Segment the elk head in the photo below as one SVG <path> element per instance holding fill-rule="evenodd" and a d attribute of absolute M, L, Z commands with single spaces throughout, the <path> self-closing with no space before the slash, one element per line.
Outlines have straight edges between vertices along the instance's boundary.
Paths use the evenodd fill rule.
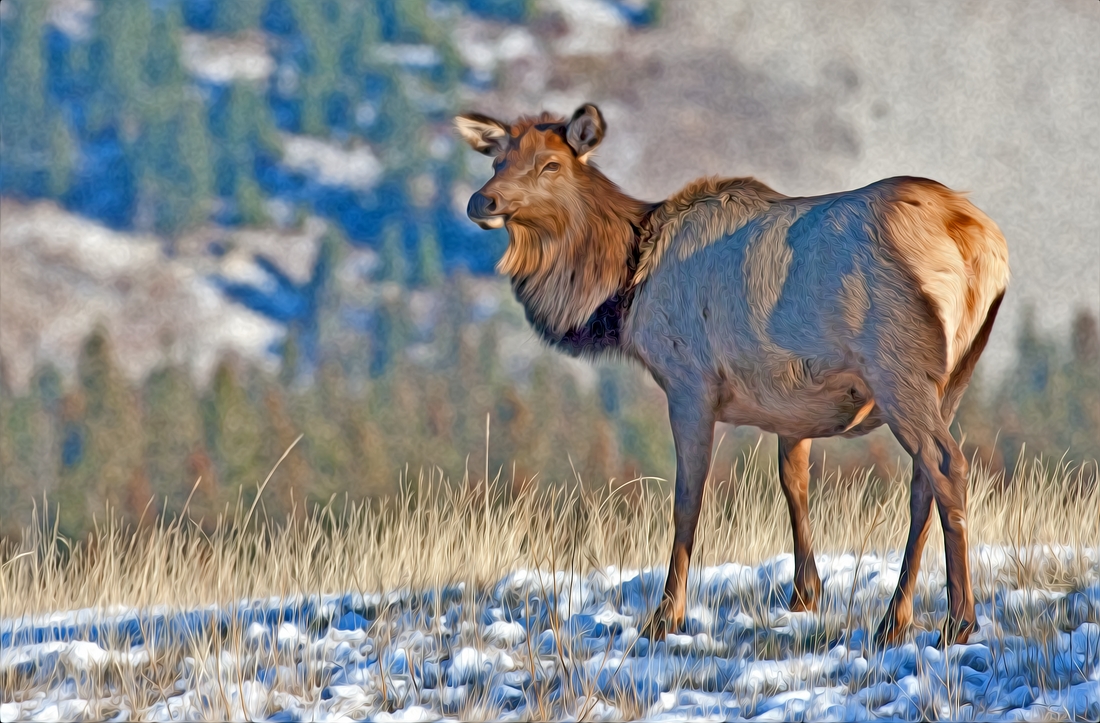
<path fill-rule="evenodd" d="M 469 200 L 467 216 L 484 228 L 507 228 L 511 242 L 496 268 L 511 278 L 515 292 L 538 327 L 558 336 L 584 322 L 596 308 L 630 280 L 630 258 L 637 246 L 638 227 L 652 206 L 627 196 L 588 161 L 605 134 L 605 122 L 596 106 L 587 103 L 577 110 L 568 122 L 545 113 L 508 124 L 475 113 L 456 117 L 456 129 L 475 150 L 494 157 L 494 176 Z"/>
<path fill-rule="evenodd" d="M 546 114 L 533 118 L 523 118 L 511 125 L 479 114 L 460 115 L 455 120 L 457 130 L 474 149 L 493 158 L 494 176 L 469 200 L 467 215 L 482 228 L 499 228 L 511 223 L 563 233 L 571 218 L 591 204 L 585 194 L 593 190 L 592 176 L 599 173 L 587 163 L 591 153 L 604 137 L 605 125 L 599 110 L 593 105 L 587 104 L 577 110 L 569 122 Z"/>

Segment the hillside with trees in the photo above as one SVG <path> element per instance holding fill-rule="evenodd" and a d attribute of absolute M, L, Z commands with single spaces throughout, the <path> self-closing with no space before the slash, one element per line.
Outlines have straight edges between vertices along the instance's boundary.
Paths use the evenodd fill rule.
<path fill-rule="evenodd" d="M 635 367 L 607 362 L 590 371 L 538 346 L 504 284 L 488 278 L 507 241 L 503 232 L 485 233 L 464 220 L 462 195 L 472 181 L 465 152 L 451 135 L 451 118 L 474 90 L 493 85 L 494 77 L 464 57 L 450 30 L 469 19 L 553 34 L 557 21 L 526 0 L 370 0 L 114 0 L 83 5 L 7 0 L 0 11 L 0 194 L 18 205 L 47 204 L 125 235 L 156 238 L 162 259 L 209 270 L 241 251 L 228 241 L 240 230 L 293 233 L 324 219 L 313 253 L 298 276 L 270 254 L 248 251 L 257 279 L 204 270 L 200 273 L 224 298 L 275 324 L 282 334 L 263 359 L 226 352 L 205 377 L 169 355 L 138 379 L 124 373 L 117 342 L 103 325 L 84 337 L 73 372 L 41 359 L 27 380 L 17 379 L 8 360 L 0 359 L 0 534 L 16 535 L 46 498 L 65 534 L 82 535 L 108 504 L 132 523 L 181 510 L 191 494 L 190 514 L 210 525 L 242 493 L 247 499 L 290 443 L 304 435 L 262 503 L 273 514 L 342 497 L 377 498 L 433 475 L 459 482 L 489 472 L 522 487 L 579 480 L 590 485 L 672 475 L 672 449 L 662 394 Z M 1100 457 L 1100 347 L 1095 316 L 1082 311 L 1067 336 L 1053 339 L 1028 322 L 1019 330 L 1017 363 L 996 383 L 979 378 L 959 413 L 968 453 L 1011 472 L 1022 447 L 1083 464 Z M 816 465 L 849 471 L 872 464 L 887 475 L 902 453 L 886 432 L 863 440 L 817 445 Z M 721 476 L 759 439 L 756 430 L 727 430 L 715 470 Z M 659 19 L 657 3 L 607 2 L 627 26 L 643 26 Z"/>

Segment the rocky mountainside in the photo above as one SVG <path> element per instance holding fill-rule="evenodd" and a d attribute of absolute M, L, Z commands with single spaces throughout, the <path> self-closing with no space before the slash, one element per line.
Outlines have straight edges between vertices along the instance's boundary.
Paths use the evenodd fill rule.
<path fill-rule="evenodd" d="M 116 344 L 119 365 L 131 379 L 140 379 L 165 358 L 189 363 L 197 377 L 206 378 L 220 353 L 229 351 L 261 360 L 282 334 L 279 324 L 228 299 L 209 279 L 214 272 L 248 279 L 256 274 L 250 252 L 262 248 L 277 248 L 290 273 L 307 270 L 316 246 L 316 233 L 293 238 L 245 232 L 233 235 L 240 243 L 240 249 L 219 259 L 205 255 L 165 257 L 157 238 L 114 231 L 45 201 L 29 205 L 6 199 L 0 205 L 3 224 L 0 239 L 0 354 L 8 367 L 9 382 L 18 390 L 25 385 L 36 363 L 50 361 L 71 375 L 83 339 L 96 324 L 102 324 Z"/>
<path fill-rule="evenodd" d="M 283 34 L 270 2 L 261 28 L 229 33 L 189 28 L 178 45 L 178 63 L 216 113 L 231 87 L 267 88 L 279 130 L 265 131 L 271 157 L 241 155 L 237 168 L 255 165 L 258 178 L 212 204 L 220 226 L 191 227 L 173 244 L 156 238 L 146 222 L 150 206 L 138 198 L 133 233 L 116 231 L 81 217 L 80 194 L 66 196 L 66 212 L 53 203 L 3 202 L 3 334 L 0 350 L 18 383 L 35 359 L 48 358 L 71 368 L 73 350 L 97 319 L 109 328 L 133 374 L 147 370 L 161 352 L 193 359 L 198 370 L 226 348 L 273 363 L 272 349 L 289 321 L 280 310 L 308 308 L 299 298 L 271 300 L 273 267 L 305 284 L 322 226 L 291 232 L 304 215 L 321 215 L 357 245 L 345 262 L 370 266 L 388 230 L 399 235 L 410 254 L 426 228 L 436 237 L 446 271 L 462 266 L 487 275 L 504 238 L 469 228 L 462 215 L 467 197 L 491 173 L 486 158 L 458 149 L 460 172 L 446 118 L 460 106 L 506 117 L 544 109 L 566 114 L 584 100 L 599 103 L 611 127 L 597 161 L 631 193 L 658 200 L 699 174 L 754 175 L 787 194 L 812 194 L 854 187 L 891 175 L 922 175 L 964 190 L 1001 225 L 1010 243 L 1014 278 L 983 365 L 994 373 L 1007 367 L 1021 309 L 1037 303 L 1039 326 L 1063 330 L 1076 306 L 1100 311 L 1100 206 L 1093 201 L 1100 179 L 1100 73 L 1100 7 L 1093 3 L 1015 2 L 977 9 L 918 0 L 887 5 L 861 0 L 841 4 L 718 2 L 667 3 L 653 16 L 654 3 L 601 0 L 541 0 L 530 3 L 431 4 L 428 22 L 446 29 L 446 36 L 406 43 L 398 33 L 373 48 L 372 64 L 403 69 L 394 76 L 424 123 L 415 149 L 372 138 L 384 109 L 368 96 L 348 111 L 351 131 L 335 126 L 322 138 L 280 118 L 314 84 L 294 35 Z M 55 0 L 46 16 L 57 47 L 76 47 L 91 34 L 101 5 L 91 0 Z M 447 96 L 425 86 L 452 48 L 465 72 Z M 264 225 L 242 231 L 243 207 L 258 193 L 253 213 Z M 253 291 L 254 304 L 225 292 L 226 282 Z M 370 276 L 347 270 L 333 276 L 371 284 Z M 402 153 L 427 159 L 406 174 Z M 85 164 L 105 147 L 93 144 L 82 150 Z M 205 4 L 187 1 L 184 18 L 192 18 Z"/>

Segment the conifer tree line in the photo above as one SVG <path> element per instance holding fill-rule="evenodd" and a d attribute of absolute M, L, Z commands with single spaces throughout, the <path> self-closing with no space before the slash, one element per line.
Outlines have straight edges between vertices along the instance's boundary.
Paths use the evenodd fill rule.
<path fill-rule="evenodd" d="M 650 413 L 659 399 L 634 384 L 631 368 L 601 368 L 595 393 L 585 393 L 552 352 L 544 350 L 525 381 L 511 378 L 501 367 L 497 336 L 500 320 L 473 321 L 467 283 L 462 277 L 439 289 L 441 318 L 429 343 L 431 362 L 414 362 L 410 349 L 416 333 L 408 321 L 408 289 L 399 287 L 378 313 L 389 317 L 383 334 L 352 339 L 346 356 L 329 355 L 319 359 L 308 383 L 303 383 L 291 342 L 286 345 L 280 369 L 271 371 L 237 357 L 222 358 L 206 385 L 197 385 L 188 369 L 164 364 L 136 386 L 122 376 L 105 330 L 98 328 L 83 343 L 74 380 L 67 382 L 50 364 L 37 368 L 27 391 L 16 394 L 5 381 L 0 388 L 0 465 L 4 535 L 15 535 L 28 522 L 32 505 L 47 497 L 65 535 L 81 536 L 108 505 L 133 524 L 146 517 L 180 512 L 196 480 L 202 478 L 190 502 L 189 515 L 211 526 L 220 512 L 242 493 L 247 502 L 280 456 L 301 433 L 303 439 L 285 461 L 263 499 L 264 508 L 275 516 L 337 496 L 360 500 L 394 493 L 402 476 L 412 485 L 422 476 L 481 479 L 488 463 L 491 475 L 516 488 L 558 481 L 623 479 L 625 469 L 656 469 L 671 456 L 671 439 Z M 376 355 L 374 339 L 390 351 Z"/>
<path fill-rule="evenodd" d="M 532 485 L 625 482 L 644 476 L 671 476 L 674 461 L 662 395 L 630 365 L 601 365 L 595 387 L 584 390 L 553 352 L 543 351 L 525 380 L 514 379 L 501 368 L 497 337 L 500 320 L 473 321 L 467 284 L 461 279 L 440 289 L 444 317 L 436 327 L 429 362 L 412 360 L 405 288 L 390 301 L 391 327 L 383 342 L 395 350 L 375 365 L 367 336 L 345 356 L 321 359 L 310 384 L 301 384 L 288 369 L 293 354 L 285 354 L 282 368 L 274 373 L 238 358 L 222 358 L 208 383 L 200 387 L 183 367 L 164 365 L 136 386 L 122 378 L 105 331 L 96 329 L 83 344 L 75 380 L 67 384 L 49 364 L 38 368 L 27 391 L 16 394 L 6 382 L 0 385 L 0 504 L 3 535 L 18 535 L 34 504 L 48 498 L 63 533 L 79 537 L 108 505 L 130 522 L 179 513 L 199 477 L 188 513 L 208 526 L 241 494 L 250 503 L 258 484 L 300 433 L 304 438 L 288 457 L 262 499 L 263 509 L 276 516 L 337 497 L 359 501 L 394 494 L 402 477 L 408 485 L 434 474 L 456 483 L 483 478 L 485 467 L 517 493 Z M 1086 467 L 1085 479 L 1096 484 L 1096 460 L 1100 455 L 1100 344 L 1095 316 L 1083 311 L 1075 319 L 1067 343 L 1047 338 L 1026 320 L 1019 333 L 1017 362 L 995 388 L 983 388 L 981 378 L 964 399 L 957 422 L 966 436 L 965 452 L 1010 474 L 1022 447 Z M 713 472 L 718 477 L 757 441 L 758 431 L 740 427 L 728 437 Z M 876 461 L 873 446 L 864 439 L 830 452 L 830 464 L 854 471 Z M 489 460 L 485 460 L 487 415 L 490 423 Z"/>

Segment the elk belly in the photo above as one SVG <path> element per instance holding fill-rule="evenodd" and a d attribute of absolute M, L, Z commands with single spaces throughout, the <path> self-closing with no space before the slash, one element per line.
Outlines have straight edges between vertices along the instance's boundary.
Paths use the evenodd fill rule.
<path fill-rule="evenodd" d="M 731 376 L 724 379 L 719 418 L 725 423 L 756 426 L 765 431 L 795 438 L 820 438 L 840 435 L 851 436 L 861 435 L 881 425 L 873 398 L 865 382 L 854 372 L 825 371 L 819 375 L 805 376 L 795 381 L 782 375 Z"/>

